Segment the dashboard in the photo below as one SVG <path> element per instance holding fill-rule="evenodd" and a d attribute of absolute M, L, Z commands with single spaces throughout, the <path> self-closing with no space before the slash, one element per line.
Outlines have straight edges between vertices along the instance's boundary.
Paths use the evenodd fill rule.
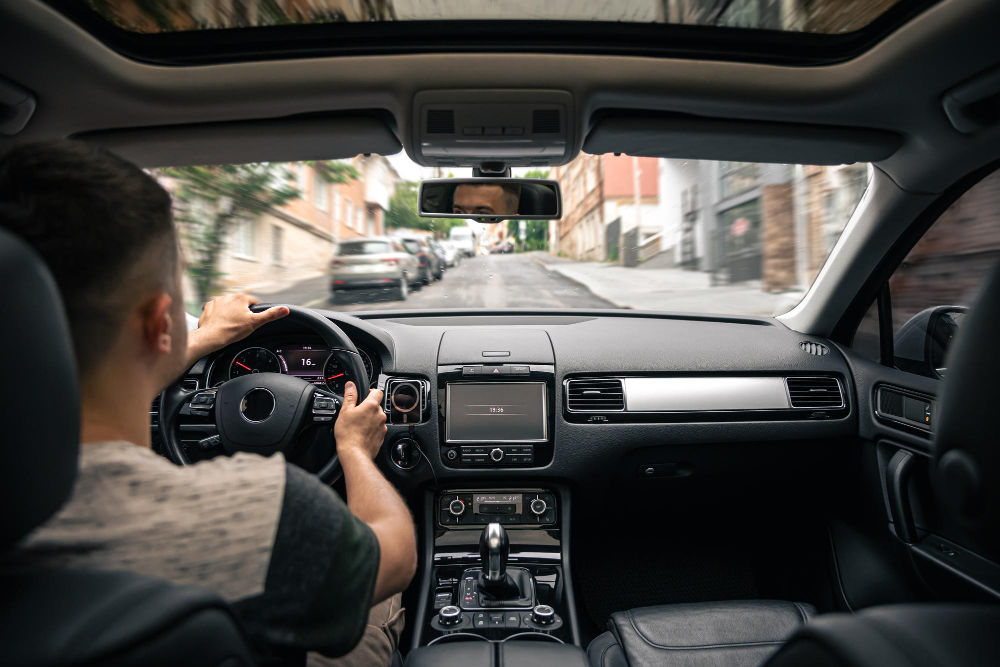
<path fill-rule="evenodd" d="M 249 339 L 223 350 L 213 359 L 209 368 L 207 386 L 218 386 L 230 379 L 256 373 L 270 372 L 296 376 L 339 395 L 343 394 L 345 382 L 348 378 L 340 361 L 317 336 L 296 334 L 255 340 Z M 356 345 L 365 367 L 369 386 L 373 388 L 383 367 L 383 356 L 380 351 L 370 346 Z"/>

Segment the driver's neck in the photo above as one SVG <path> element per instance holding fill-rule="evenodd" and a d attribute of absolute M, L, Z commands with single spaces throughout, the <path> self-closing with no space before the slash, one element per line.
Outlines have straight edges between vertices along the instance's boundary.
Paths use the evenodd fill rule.
<path fill-rule="evenodd" d="M 151 384 L 149 375 L 134 369 L 119 367 L 113 369 L 102 367 L 81 382 L 81 444 L 114 441 L 126 441 L 147 449 L 151 446 L 149 412 L 151 402 L 157 391 Z"/>

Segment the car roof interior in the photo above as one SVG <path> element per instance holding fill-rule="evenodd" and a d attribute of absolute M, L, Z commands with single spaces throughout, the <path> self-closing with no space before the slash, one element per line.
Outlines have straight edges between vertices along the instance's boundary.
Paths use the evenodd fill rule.
<path fill-rule="evenodd" d="M 665 316 L 676 329 L 659 329 L 652 312 L 616 311 L 617 322 L 629 320 L 629 350 L 619 351 L 623 338 L 619 325 L 567 309 L 554 324 L 547 313 L 455 310 L 443 325 L 435 313 L 416 311 L 370 312 L 350 320 L 349 330 L 386 346 L 389 355 L 418 358 L 411 374 L 430 377 L 427 392 L 445 388 L 433 380 L 446 366 L 460 378 L 467 351 L 506 350 L 506 337 L 485 327 L 509 326 L 519 335 L 510 343 L 558 378 L 552 391 L 564 391 L 557 360 L 586 376 L 605 371 L 593 358 L 598 347 L 633 375 L 713 373 L 780 375 L 786 369 L 842 376 L 848 386 L 842 414 L 826 422 L 675 423 L 679 449 L 709 466 L 723 459 L 756 472 L 775 462 L 774 504 L 798 502 L 781 496 L 779 486 L 809 487 L 796 466 L 830 467 L 832 476 L 855 465 L 877 470 L 870 481 L 880 508 L 887 481 L 886 440 L 933 460 L 929 434 L 886 435 L 870 426 L 875 421 L 865 391 L 875 396 L 881 378 L 878 364 L 857 364 L 838 354 L 802 360 L 798 341 L 845 343 L 845 312 L 855 312 L 854 330 L 889 274 L 875 281 L 901 247 L 901 239 L 1000 164 L 1000 3 L 997 0 L 902 0 L 857 30 L 840 35 L 721 29 L 701 26 L 553 21 L 409 21 L 132 33 L 103 19 L 82 1 L 25 0 L 0 4 L 0 152 L 17 143 L 69 137 L 97 143 L 144 167 L 350 158 L 360 154 L 405 154 L 421 167 L 474 167 L 487 160 L 528 168 L 564 166 L 582 153 L 815 165 L 872 162 L 872 178 L 860 206 L 800 303 L 776 320 L 784 326 L 745 327 L 760 330 L 741 334 L 731 324 L 774 324 L 762 318 Z M 564 424 L 565 435 L 579 437 L 579 459 L 552 468 L 565 477 L 587 466 L 593 482 L 604 472 L 598 464 L 638 467 L 641 448 L 658 444 L 635 423 L 618 430 L 629 443 L 584 431 L 583 422 Z M 523 147 L 504 153 L 506 146 L 483 137 L 473 150 L 449 138 L 466 121 L 488 112 L 534 127 Z M 848 440 L 878 440 L 878 450 L 847 460 L 826 446 Z M 844 556 L 843 568 L 855 567 L 867 576 L 887 565 L 864 562 L 865 550 Z M 665 493 L 662 508 L 686 507 L 682 492 Z M 938 383 L 919 377 L 910 389 L 939 392 Z M 579 324 L 591 337 L 586 347 L 574 339 Z M 427 489 L 410 491 L 425 502 L 435 501 Z M 650 631 L 640 619 L 631 625 L 639 635 Z M 478 338 L 454 330 L 482 327 Z M 599 590 L 604 600 L 615 599 L 615 590 Z M 987 598 L 1000 597 L 997 579 Z M 548 326 L 542 343 L 531 337 Z M 690 503 L 716 502 L 708 494 Z M 791 445 L 811 451 L 789 455 Z M 423 428 L 438 429 L 438 415 Z M 748 452 L 744 440 L 761 446 Z"/>

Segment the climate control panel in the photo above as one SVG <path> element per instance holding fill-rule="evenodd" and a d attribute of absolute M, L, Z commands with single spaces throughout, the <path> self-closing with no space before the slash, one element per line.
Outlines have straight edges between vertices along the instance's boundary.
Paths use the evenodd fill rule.
<path fill-rule="evenodd" d="M 461 491 L 439 495 L 438 501 L 438 520 L 441 527 L 450 527 L 481 526 L 494 522 L 503 524 L 507 528 L 549 526 L 555 524 L 557 519 L 556 499 L 554 494 L 542 491 Z"/>

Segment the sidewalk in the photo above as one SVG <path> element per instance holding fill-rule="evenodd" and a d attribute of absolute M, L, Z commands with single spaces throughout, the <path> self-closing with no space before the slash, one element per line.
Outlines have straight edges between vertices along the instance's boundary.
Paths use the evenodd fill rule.
<path fill-rule="evenodd" d="M 531 253 L 531 258 L 548 271 L 557 273 L 582 285 L 596 295 L 622 308 L 682 312 L 691 312 L 757 316 L 771 316 L 783 313 L 790 309 L 801 299 L 802 292 L 772 293 L 762 291 L 760 281 L 756 281 L 711 287 L 709 273 L 672 268 L 648 269 L 627 268 L 611 263 L 574 261 L 542 252 Z"/>

